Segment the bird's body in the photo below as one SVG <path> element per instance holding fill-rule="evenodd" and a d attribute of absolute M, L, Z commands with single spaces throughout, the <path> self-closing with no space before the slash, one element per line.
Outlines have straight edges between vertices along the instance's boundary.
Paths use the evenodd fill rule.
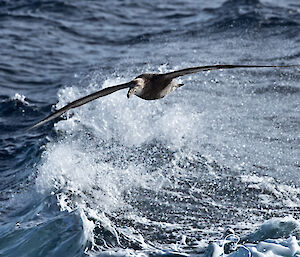
<path fill-rule="evenodd" d="M 173 91 L 178 87 L 181 85 L 175 82 L 170 78 L 165 77 L 163 74 L 158 74 L 148 73 L 146 74 L 142 74 L 133 80 L 136 84 L 137 85 L 129 89 L 128 94 L 127 93 L 128 98 L 133 94 L 145 100 L 156 100 L 162 98 Z"/>
<path fill-rule="evenodd" d="M 299 67 L 300 65 L 287 65 L 283 66 L 273 65 L 214 65 L 210 66 L 201 66 L 183 69 L 175 71 L 162 74 L 156 73 L 148 73 L 142 74 L 138 76 L 130 82 L 106 88 L 74 101 L 63 107 L 36 124 L 29 129 L 35 128 L 45 123 L 58 117 L 70 109 L 78 107 L 84 104 L 94 100 L 100 97 L 106 96 L 119 90 L 129 88 L 127 95 L 128 99 L 133 94 L 145 100 L 156 100 L 164 97 L 175 90 L 177 88 L 183 85 L 177 83 L 172 79 L 182 76 L 203 71 L 222 69 L 247 68 L 280 68 Z"/>

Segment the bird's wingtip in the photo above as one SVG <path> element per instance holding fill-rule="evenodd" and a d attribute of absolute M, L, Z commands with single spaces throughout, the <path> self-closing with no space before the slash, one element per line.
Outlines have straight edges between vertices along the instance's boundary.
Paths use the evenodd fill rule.
<path fill-rule="evenodd" d="M 41 125 L 41 124 L 38 123 L 26 129 L 26 132 L 28 132 L 32 130 L 33 130 Z"/>
<path fill-rule="evenodd" d="M 39 127 L 45 123 L 49 120 L 49 117 L 45 118 L 47 119 L 42 120 L 30 127 L 26 129 L 26 131 L 30 131 L 36 129 L 38 127 Z"/>

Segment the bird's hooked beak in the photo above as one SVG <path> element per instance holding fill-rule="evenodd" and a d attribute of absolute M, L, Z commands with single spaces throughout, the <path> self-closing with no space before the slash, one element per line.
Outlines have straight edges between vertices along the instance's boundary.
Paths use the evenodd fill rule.
<path fill-rule="evenodd" d="M 139 77 L 135 78 L 131 83 L 129 91 L 128 89 L 127 97 L 130 98 L 130 96 L 134 94 L 139 96 L 145 84 L 145 83 L 144 79 L 143 79 Z"/>
<path fill-rule="evenodd" d="M 136 88 L 135 87 L 131 87 L 128 91 L 127 96 L 127 98 L 130 98 L 132 94 L 134 94 L 136 90 Z"/>

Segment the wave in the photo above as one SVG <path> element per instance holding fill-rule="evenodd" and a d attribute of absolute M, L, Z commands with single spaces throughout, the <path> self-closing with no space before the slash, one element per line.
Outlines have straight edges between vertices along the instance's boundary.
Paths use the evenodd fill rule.
<path fill-rule="evenodd" d="M 152 40 L 165 42 L 171 38 L 187 34 L 197 37 L 201 34 L 227 32 L 233 32 L 240 33 L 243 29 L 245 34 L 253 32 L 259 34 L 262 30 L 270 32 L 269 28 L 273 28 L 273 34 L 279 35 L 279 31 L 286 30 L 287 27 L 294 36 L 300 25 L 300 16 L 297 10 L 297 6 L 289 5 L 282 7 L 263 3 L 256 0 L 246 1 L 227 0 L 221 6 L 213 7 L 202 7 L 195 3 L 190 3 L 186 5 L 185 10 L 178 12 L 178 3 L 176 2 L 168 6 L 145 3 L 136 3 L 134 7 L 130 4 L 116 3 L 108 5 L 105 9 L 105 3 L 95 3 L 84 12 L 81 11 L 82 6 L 52 1 L 48 2 L 37 1 L 33 4 L 26 1 L 16 4 L 10 3 L 0 9 L 0 15 L 2 11 L 2 18 L 15 20 L 18 19 L 25 21 L 29 19 L 38 19 L 31 22 L 41 22 L 51 30 L 53 26 L 59 29 L 62 35 L 69 35 L 75 40 L 83 41 L 88 44 L 113 45 L 126 45 L 144 43 Z M 152 13 L 157 22 L 148 26 L 145 22 L 143 10 L 146 6 L 149 13 Z M 97 8 L 99 16 L 88 15 L 89 8 Z M 114 25 L 118 25 L 118 29 L 125 31 L 127 33 L 121 33 L 113 30 Z M 105 33 L 96 28 L 102 27 L 105 26 Z M 73 22 L 80 24 L 79 26 L 74 26 Z M 75 21 L 72 17 L 76 17 Z"/>
<path fill-rule="evenodd" d="M 197 251 L 191 245 L 219 238 L 223 235 L 215 227 L 222 227 L 226 224 L 239 224 L 235 229 L 239 234 L 249 232 L 252 227 L 241 230 L 240 225 L 246 218 L 253 226 L 264 218 L 297 211 L 297 201 L 298 189 L 289 186 L 283 187 L 276 180 L 262 177 L 241 176 L 238 170 L 221 165 L 197 150 L 203 139 L 201 128 L 204 114 L 195 111 L 192 103 L 145 102 L 137 98 L 129 101 L 119 92 L 78 109 L 66 120 L 59 121 L 54 127 L 56 132 L 55 140 L 47 144 L 37 168 L 36 191 L 44 195 L 55 195 L 61 211 L 79 212 L 87 230 L 89 251 L 98 253 L 102 251 L 109 252 L 116 248 L 120 250 L 126 248 L 144 251 L 151 248 L 153 252 L 168 249 L 179 242 L 184 234 L 189 243 L 188 251 Z M 82 91 L 75 86 L 60 90 L 58 108 L 82 95 Z M 95 90 L 97 83 L 91 78 L 93 82 L 88 88 L 84 89 L 85 94 Z M 103 86 L 120 83 L 120 79 L 106 80 Z M 207 229 L 207 222 L 216 226 L 212 229 Z"/>
<path fill-rule="evenodd" d="M 181 68 L 200 64 L 249 62 L 272 63 L 298 62 L 297 38 L 299 34 L 299 6 L 286 3 L 280 7 L 261 1 L 231 1 L 215 2 L 175 1 L 171 3 L 134 1 L 95 2 L 87 4 L 79 1 L 76 5 L 54 1 L 16 1 L 0 2 L 0 28 L 4 36 L 0 38 L 1 47 L 0 82 L 1 91 L 0 102 L 0 236 L 0 255 L 110 256 L 210 256 L 224 253 L 229 256 L 242 256 L 249 253 L 267 254 L 272 251 L 280 256 L 283 252 L 297 254 L 299 241 L 299 188 L 296 132 L 299 121 L 297 114 L 298 76 L 294 70 L 229 71 L 207 72 L 183 79 L 186 85 L 161 101 L 147 102 L 137 98 L 126 99 L 126 93 L 121 91 L 83 106 L 48 124 L 28 133 L 26 129 L 49 114 L 54 107 L 59 108 L 73 100 L 105 87 L 132 79 L 133 74 L 152 71 L 164 72 L 173 68 Z M 282 218 L 289 214 L 295 217 Z M 57 106 L 51 105 L 58 100 Z"/>

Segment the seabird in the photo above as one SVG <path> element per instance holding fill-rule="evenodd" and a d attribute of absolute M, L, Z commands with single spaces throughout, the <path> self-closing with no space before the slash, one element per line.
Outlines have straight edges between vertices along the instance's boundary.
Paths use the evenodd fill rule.
<path fill-rule="evenodd" d="M 119 90 L 129 88 L 127 95 L 128 99 L 133 94 L 145 100 L 154 100 L 162 98 L 172 92 L 179 87 L 183 86 L 183 84 L 179 84 L 172 80 L 178 77 L 202 71 L 206 71 L 222 69 L 247 68 L 280 68 L 299 67 L 300 65 L 213 65 L 211 66 L 202 66 L 187 68 L 175 71 L 162 74 L 156 73 L 149 73 L 141 74 L 131 81 L 126 83 L 113 86 L 105 88 L 101 90 L 76 100 L 70 103 L 58 110 L 53 113 L 33 126 L 28 129 L 30 130 L 36 128 L 58 117 L 66 112 L 71 109 L 78 107 L 96 99 L 113 93 Z"/>

